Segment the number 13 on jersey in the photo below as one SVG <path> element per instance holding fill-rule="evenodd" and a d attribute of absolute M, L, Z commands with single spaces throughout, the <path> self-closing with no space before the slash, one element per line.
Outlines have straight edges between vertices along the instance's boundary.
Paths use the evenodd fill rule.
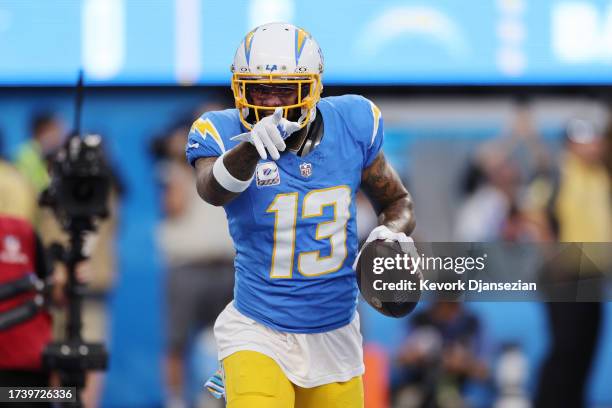
<path fill-rule="evenodd" d="M 298 255 L 297 266 L 300 273 L 305 276 L 316 276 L 334 272 L 341 268 L 348 253 L 346 244 L 347 236 L 347 224 L 350 217 L 351 191 L 349 187 L 345 185 L 310 191 L 304 196 L 302 204 L 301 219 L 316 217 L 322 217 L 325 206 L 333 206 L 333 220 L 319 222 L 316 227 L 315 240 L 328 240 L 331 247 L 329 255 L 321 256 L 319 250 L 302 252 Z M 271 278 L 292 278 L 296 242 L 296 226 L 299 221 L 298 216 L 298 204 L 299 196 L 298 192 L 277 194 L 265 212 L 275 214 L 274 227 L 274 241 L 270 274 Z"/>

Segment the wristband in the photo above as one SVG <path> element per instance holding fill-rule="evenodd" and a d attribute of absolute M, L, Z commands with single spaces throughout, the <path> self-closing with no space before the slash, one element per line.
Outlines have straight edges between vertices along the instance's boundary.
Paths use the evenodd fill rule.
<path fill-rule="evenodd" d="M 249 179 L 244 181 L 238 179 L 231 175 L 225 166 L 223 160 L 225 153 L 218 157 L 213 166 L 213 176 L 222 187 L 229 191 L 234 193 L 238 193 L 242 192 L 248 188 L 253 178 L 253 174 Z"/>

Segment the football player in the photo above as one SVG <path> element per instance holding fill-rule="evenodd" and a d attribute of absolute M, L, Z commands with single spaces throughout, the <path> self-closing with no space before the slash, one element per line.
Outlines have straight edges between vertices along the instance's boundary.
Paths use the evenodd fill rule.
<path fill-rule="evenodd" d="M 197 191 L 206 202 L 225 208 L 236 251 L 234 299 L 216 320 L 215 333 L 223 374 L 227 406 L 233 408 L 286 407 L 363 407 L 362 375 L 364 370 L 359 320 L 356 310 L 358 290 L 352 265 L 358 253 L 355 195 L 360 187 L 368 194 L 378 212 L 380 224 L 368 239 L 404 240 L 415 227 L 411 198 L 381 151 L 383 140 L 383 119 L 377 106 L 363 97 L 355 95 L 321 98 L 323 59 L 319 46 L 309 33 L 290 24 L 274 23 L 260 26 L 248 33 L 236 51 L 232 68 L 232 86 L 236 108 L 206 113 L 195 122 L 189 134 L 186 153 L 197 174 Z"/>

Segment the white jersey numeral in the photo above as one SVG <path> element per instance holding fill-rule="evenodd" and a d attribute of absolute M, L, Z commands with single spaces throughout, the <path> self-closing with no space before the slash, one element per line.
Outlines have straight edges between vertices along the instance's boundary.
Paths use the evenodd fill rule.
<path fill-rule="evenodd" d="M 266 212 L 275 212 L 274 233 L 274 240 L 270 276 L 273 278 L 289 278 L 292 276 L 293 260 L 295 249 L 296 228 L 298 201 L 298 193 L 278 194 Z"/>
<path fill-rule="evenodd" d="M 305 276 L 316 276 L 334 272 L 341 268 L 348 253 L 346 244 L 347 236 L 347 224 L 350 217 L 351 189 L 345 185 L 310 191 L 303 199 L 301 218 L 308 218 L 322 216 L 324 207 L 333 205 L 334 211 L 333 220 L 317 223 L 315 238 L 319 240 L 329 240 L 331 247 L 329 255 L 320 257 L 320 251 L 311 251 L 303 252 L 298 255 L 298 271 Z M 274 232 L 274 241 L 270 274 L 271 278 L 291 278 L 293 269 L 293 260 L 295 252 L 296 230 L 298 203 L 298 193 L 292 193 L 278 194 L 268 208 L 266 213 L 275 213 Z"/>

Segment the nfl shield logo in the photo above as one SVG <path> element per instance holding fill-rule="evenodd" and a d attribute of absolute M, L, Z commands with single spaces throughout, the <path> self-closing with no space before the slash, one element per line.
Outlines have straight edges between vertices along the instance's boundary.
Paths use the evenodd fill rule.
<path fill-rule="evenodd" d="M 304 177 L 310 177 L 312 174 L 312 164 L 310 163 L 303 163 L 298 167 L 300 168 L 301 176 Z"/>

